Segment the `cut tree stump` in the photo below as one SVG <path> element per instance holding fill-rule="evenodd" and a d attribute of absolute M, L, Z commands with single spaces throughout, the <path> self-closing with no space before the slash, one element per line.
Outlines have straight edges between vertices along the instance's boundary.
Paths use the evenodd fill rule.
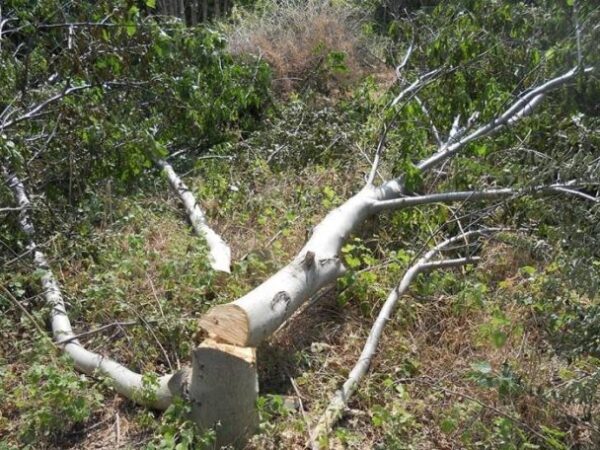
<path fill-rule="evenodd" d="M 256 369 L 256 348 L 242 347 L 215 341 L 207 338 L 192 354 L 192 374 L 188 393 L 192 406 L 192 419 L 203 429 L 215 428 L 216 434 L 216 448 L 227 445 L 232 445 L 236 448 L 242 448 L 257 429 L 259 421 L 257 408 L 258 388 L 258 377 Z"/>

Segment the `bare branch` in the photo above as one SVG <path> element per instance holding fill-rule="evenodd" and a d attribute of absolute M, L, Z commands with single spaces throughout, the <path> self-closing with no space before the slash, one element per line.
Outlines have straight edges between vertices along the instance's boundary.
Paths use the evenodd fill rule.
<path fill-rule="evenodd" d="M 378 168 L 380 161 L 381 155 L 383 151 L 385 144 L 385 139 L 387 135 L 387 125 L 383 123 L 383 128 L 373 160 L 369 174 L 367 178 L 366 185 L 368 186 L 372 186 L 376 175 L 378 174 Z"/>
<path fill-rule="evenodd" d="M 444 144 L 441 139 L 438 131 L 432 119 L 426 106 L 422 100 L 417 96 L 415 96 L 415 99 L 421 108 L 423 112 L 427 118 L 429 122 L 433 136 L 439 146 L 445 145 Z"/>
<path fill-rule="evenodd" d="M 479 257 L 465 257 L 461 258 L 456 258 L 437 261 L 433 261 L 422 264 L 422 270 L 424 271 L 438 269 L 454 267 L 470 264 L 474 264 L 480 262 L 481 258 Z"/>
<path fill-rule="evenodd" d="M 390 106 L 393 107 L 400 103 L 404 98 L 410 94 L 419 90 L 434 78 L 442 69 L 436 69 L 431 71 L 430 71 L 421 76 L 402 91 L 397 95 L 391 103 Z"/>
<path fill-rule="evenodd" d="M 4 208 L 0 208 L 0 213 L 12 212 L 19 211 L 20 211 L 24 208 L 20 207 L 2 207 Z"/>
<path fill-rule="evenodd" d="M 497 229 L 482 229 L 469 231 L 445 240 L 427 252 L 413 265 L 407 270 L 399 285 L 392 290 L 376 319 L 357 362 L 351 371 L 341 389 L 336 392 L 318 422 L 312 434 L 317 443 L 312 449 L 317 450 L 321 448 L 319 444 L 320 440 L 329 433 L 335 424 L 341 417 L 349 399 L 368 370 L 375 353 L 385 325 L 390 319 L 398 301 L 408 290 L 410 285 L 419 274 L 425 271 L 439 268 L 456 267 L 475 262 L 474 258 L 465 258 L 449 259 L 438 261 L 431 261 L 433 257 L 456 242 L 475 236 L 497 231 Z"/>
<path fill-rule="evenodd" d="M 573 80 L 578 73 L 591 73 L 595 67 L 582 68 L 576 67 L 563 74 L 551 79 L 537 87 L 521 95 L 501 114 L 489 122 L 477 128 L 465 136 L 458 139 L 455 132 L 453 136 L 453 142 L 449 141 L 440 147 L 436 153 L 418 163 L 416 167 L 423 172 L 432 169 L 456 154 L 469 143 L 477 139 L 494 134 L 508 125 L 512 125 L 522 118 L 532 113 L 534 109 L 541 101 L 545 94 Z M 403 176 L 387 181 L 381 188 L 385 198 L 392 198 L 402 193 L 404 186 Z"/>
<path fill-rule="evenodd" d="M 406 65 L 413 51 L 414 45 L 413 47 L 414 41 L 414 35 L 412 40 L 402 61 L 396 68 L 395 71 L 397 79 L 400 79 L 401 72 L 402 70 Z"/>
<path fill-rule="evenodd" d="M 3 130 L 21 122 L 35 118 L 41 115 L 48 106 L 74 93 L 87 89 L 95 87 L 100 87 L 107 88 L 112 86 L 116 87 L 139 86 L 149 83 L 148 82 L 124 81 L 112 80 L 114 81 L 106 81 L 99 84 L 92 84 L 88 83 L 78 86 L 66 87 L 60 92 L 35 105 L 31 106 L 26 112 L 11 120 L 8 119 L 16 112 L 16 109 L 11 109 L 8 105 L 0 116 L 4 116 L 0 125 L 0 130 Z"/>
<path fill-rule="evenodd" d="M 535 106 L 541 101 L 543 94 L 553 90 L 565 84 L 573 79 L 578 72 L 578 68 L 574 68 L 565 73 L 552 79 L 521 96 L 503 113 L 499 116 L 486 124 L 478 128 L 457 142 L 448 146 L 444 151 L 439 152 L 420 162 L 417 166 L 422 172 L 436 166 L 444 160 L 451 157 L 467 144 L 479 138 L 487 136 L 500 130 L 506 125 L 515 123 L 518 119 L 530 114 Z M 587 73 L 591 72 L 594 68 L 590 67 L 583 70 Z"/>
<path fill-rule="evenodd" d="M 139 319 L 134 321 L 119 321 L 104 325 L 94 329 L 86 331 L 62 340 L 58 341 L 57 344 L 62 345 L 67 343 L 84 337 L 88 337 L 102 332 L 103 331 L 116 327 L 124 327 L 138 325 L 142 325 Z M 155 323 L 157 320 L 146 320 L 145 323 Z"/>
<path fill-rule="evenodd" d="M 505 188 L 476 191 L 460 191 L 401 197 L 396 199 L 379 201 L 375 203 L 374 209 L 377 211 L 388 209 L 397 209 L 414 206 L 435 203 L 445 203 L 461 201 L 468 201 L 489 200 L 503 198 L 507 198 L 522 195 L 546 195 L 554 193 L 564 193 L 572 195 L 576 195 L 598 203 L 599 199 L 581 192 L 576 189 L 584 186 L 577 185 L 573 182 L 567 183 L 520 189 Z"/>
<path fill-rule="evenodd" d="M 206 240 L 209 250 L 209 257 L 211 265 L 213 269 L 229 273 L 231 262 L 231 251 L 229 247 L 221 237 L 207 224 L 205 216 L 194 196 L 186 185 L 176 173 L 171 165 L 164 160 L 158 158 L 155 162 L 164 172 L 172 189 L 177 193 L 185 208 L 191 223 L 196 233 Z"/>
<path fill-rule="evenodd" d="M 19 215 L 19 223 L 28 240 L 27 248 L 33 253 L 33 260 L 35 268 L 41 272 L 41 282 L 43 289 L 43 296 L 47 304 L 52 307 L 50 320 L 54 339 L 67 354 L 73 358 L 76 368 L 82 372 L 90 375 L 98 371 L 113 380 L 116 391 L 133 400 L 160 409 L 166 409 L 172 401 L 173 393 L 172 389 L 178 389 L 178 386 L 171 386 L 170 380 L 177 378 L 178 373 L 165 375 L 158 378 L 159 383 L 155 390 L 155 399 L 143 398 L 137 394 L 141 389 L 145 388 L 142 375 L 134 372 L 110 358 L 85 349 L 75 338 L 67 312 L 60 286 L 50 267 L 45 255 L 37 245 L 35 240 L 36 232 L 28 212 L 30 208 L 30 203 L 23 184 L 16 174 L 12 173 L 5 167 L 1 165 L 0 170 L 7 184 L 12 191 L 17 203 L 22 209 Z"/>
<path fill-rule="evenodd" d="M 57 94 L 32 107 L 25 113 L 12 120 L 5 120 L 0 127 L 0 129 L 4 129 L 23 121 L 31 119 L 38 116 L 47 106 L 73 93 L 92 87 L 91 83 L 68 88 Z"/>
<path fill-rule="evenodd" d="M 396 111 L 392 119 L 387 123 L 383 123 L 377 147 L 375 153 L 371 169 L 366 182 L 366 186 L 369 187 L 373 186 L 374 179 L 383 153 L 388 132 L 397 119 L 402 107 L 396 109 Z M 400 93 L 392 102 L 390 106 L 392 108 L 402 101 L 406 101 L 403 105 L 404 107 L 412 98 L 416 98 L 416 93 L 426 85 L 433 80 L 435 75 L 441 72 L 441 69 L 436 69 L 425 74 L 420 77 L 414 82 Z M 435 127 L 430 120 L 432 126 L 436 132 Z"/>

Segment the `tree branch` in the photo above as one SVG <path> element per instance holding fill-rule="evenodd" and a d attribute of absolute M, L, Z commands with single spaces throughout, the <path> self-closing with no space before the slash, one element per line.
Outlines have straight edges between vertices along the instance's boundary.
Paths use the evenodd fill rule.
<path fill-rule="evenodd" d="M 117 392 L 139 403 L 154 407 L 158 409 L 165 409 L 170 405 L 173 395 L 180 388 L 175 380 L 173 384 L 170 379 L 177 380 L 181 378 L 178 373 L 158 377 L 158 386 L 145 386 L 142 375 L 134 372 L 110 358 L 85 349 L 76 338 L 66 311 L 66 307 L 59 284 L 52 271 L 44 253 L 40 250 L 35 241 L 36 231 L 29 215 L 31 205 L 23 184 L 16 174 L 10 172 L 5 166 L 1 166 L 0 170 L 6 182 L 11 190 L 21 210 L 19 214 L 19 223 L 22 230 L 27 237 L 27 247 L 33 254 L 33 262 L 35 267 L 41 274 L 41 282 L 43 290 L 43 297 L 48 305 L 52 307 L 50 320 L 54 339 L 57 343 L 74 361 L 76 368 L 82 372 L 89 375 L 99 372 L 111 379 Z M 138 395 L 141 391 L 148 388 L 153 389 L 153 398 Z"/>
<path fill-rule="evenodd" d="M 358 385 L 368 370 L 375 353 L 384 328 L 391 316 L 399 299 L 408 291 L 410 285 L 419 274 L 425 271 L 440 268 L 457 267 L 478 261 L 476 259 L 469 257 L 436 261 L 431 261 L 433 257 L 455 243 L 466 239 L 470 237 L 477 236 L 500 230 L 496 229 L 483 229 L 469 231 L 445 240 L 428 251 L 413 265 L 407 270 L 399 285 L 392 290 L 376 319 L 357 362 L 351 371 L 341 389 L 336 392 L 320 418 L 312 434 L 317 443 L 312 449 L 317 450 L 321 448 L 320 444 L 340 418 L 351 396 L 356 390 Z"/>
<path fill-rule="evenodd" d="M 57 94 L 32 107 L 25 113 L 12 120 L 5 120 L 0 127 L 3 130 L 20 122 L 31 119 L 37 116 L 49 105 L 73 93 L 86 89 L 91 88 L 92 84 L 86 84 L 68 88 Z"/>
<path fill-rule="evenodd" d="M 376 212 L 388 209 L 399 209 L 414 206 L 435 203 L 445 203 L 461 201 L 469 201 L 488 200 L 513 197 L 521 195 L 546 195 L 554 193 L 565 193 L 571 195 L 575 195 L 598 203 L 599 199 L 576 190 L 578 186 L 573 182 L 520 189 L 505 188 L 476 191 L 460 191 L 429 194 L 417 196 L 410 196 L 387 200 L 377 201 L 374 206 Z"/>
<path fill-rule="evenodd" d="M 469 143 L 480 138 L 496 133 L 508 125 L 512 125 L 524 117 L 532 113 L 535 107 L 541 102 L 545 94 L 569 82 L 580 73 L 591 73 L 595 67 L 581 68 L 575 67 L 564 74 L 557 76 L 521 95 L 501 114 L 489 122 L 480 126 L 465 136 L 459 139 L 450 137 L 446 143 L 439 147 L 437 152 L 415 165 L 420 171 L 425 172 L 439 165 L 456 154 Z M 389 199 L 401 194 L 404 188 L 403 175 L 387 182 L 381 188 L 384 197 Z"/>
<path fill-rule="evenodd" d="M 194 196 L 169 163 L 162 159 L 157 159 L 155 162 L 157 166 L 161 168 L 166 176 L 171 187 L 179 197 L 185 208 L 191 223 L 196 233 L 205 239 L 209 249 L 209 257 L 211 265 L 213 269 L 229 273 L 231 262 L 231 251 L 229 247 L 219 235 L 207 224 L 205 216 Z"/>

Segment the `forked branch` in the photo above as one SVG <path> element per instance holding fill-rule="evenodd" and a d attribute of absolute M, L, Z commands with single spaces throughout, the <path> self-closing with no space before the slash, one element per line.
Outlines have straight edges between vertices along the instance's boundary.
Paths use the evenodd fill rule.
<path fill-rule="evenodd" d="M 117 362 L 107 357 L 85 349 L 77 339 L 67 314 L 64 300 L 59 284 L 52 271 L 45 255 L 36 244 L 36 231 L 29 214 L 31 205 L 23 184 L 16 174 L 10 172 L 6 167 L 2 166 L 2 174 L 20 208 L 19 217 L 20 228 L 27 238 L 27 249 L 33 256 L 34 267 L 40 272 L 44 299 L 47 304 L 52 307 L 51 316 L 51 326 L 55 342 L 73 359 L 77 369 L 86 374 L 91 375 L 98 372 L 107 377 L 112 381 L 116 391 L 128 398 L 138 403 L 160 409 L 166 409 L 171 402 L 174 394 L 179 393 L 179 373 L 158 377 L 158 386 L 148 386 L 144 384 L 142 375 L 134 372 Z M 142 395 L 143 392 L 150 395 Z"/>
<path fill-rule="evenodd" d="M 521 95 L 502 113 L 487 123 L 479 126 L 469 133 L 451 133 L 447 141 L 438 147 L 437 152 L 415 165 L 422 173 L 438 166 L 445 161 L 453 157 L 468 144 L 480 138 L 495 134 L 507 126 L 514 124 L 523 118 L 531 114 L 547 93 L 564 85 L 576 78 L 580 73 L 591 73 L 595 67 L 580 68 L 575 67 L 565 73 L 549 80 Z M 404 181 L 402 175 L 381 186 L 382 196 L 388 199 L 401 195 L 404 189 Z"/>
<path fill-rule="evenodd" d="M 399 285 L 393 289 L 389 295 L 375 321 L 359 358 L 342 387 L 334 394 L 312 433 L 316 442 L 313 446 L 313 450 L 320 450 L 327 436 L 337 421 L 341 418 L 350 398 L 369 369 L 385 326 L 390 319 L 398 301 L 408 290 L 411 284 L 420 273 L 431 270 L 442 268 L 457 267 L 469 264 L 475 263 L 480 259 L 476 257 L 464 257 L 451 259 L 433 260 L 435 256 L 453 244 L 467 240 L 473 237 L 497 231 L 499 229 L 484 229 L 469 231 L 443 241 L 424 254 L 418 261 L 407 270 Z"/>

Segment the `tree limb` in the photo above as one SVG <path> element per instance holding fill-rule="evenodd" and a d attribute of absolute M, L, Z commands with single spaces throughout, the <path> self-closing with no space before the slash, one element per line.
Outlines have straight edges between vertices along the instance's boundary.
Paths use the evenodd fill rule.
<path fill-rule="evenodd" d="M 342 387 L 333 396 L 313 431 L 312 435 L 318 444 L 312 446 L 314 450 L 319 450 L 323 441 L 332 429 L 336 422 L 340 419 L 349 399 L 368 370 L 375 353 L 384 328 L 391 316 L 399 299 L 408 291 L 410 285 L 419 274 L 425 271 L 440 268 L 457 267 L 478 261 L 476 259 L 469 257 L 436 261 L 431 261 L 433 257 L 453 244 L 471 237 L 489 233 L 498 230 L 490 229 L 469 231 L 445 240 L 427 252 L 413 265 L 407 270 L 399 285 L 392 290 L 380 311 L 375 321 L 359 358 Z"/>
<path fill-rule="evenodd" d="M 520 189 L 505 188 L 476 191 L 460 191 L 411 196 L 402 197 L 390 200 L 385 200 L 376 202 L 374 207 L 376 211 L 381 211 L 387 209 L 399 209 L 414 206 L 435 203 L 444 203 L 462 201 L 470 201 L 487 200 L 512 197 L 522 195 L 546 195 L 554 193 L 565 193 L 571 195 L 576 195 L 595 202 L 599 202 L 599 199 L 576 190 L 577 186 L 571 182 L 567 183 Z"/>
<path fill-rule="evenodd" d="M 209 257 L 212 269 L 229 273 L 231 264 L 231 251 L 229 247 L 219 235 L 208 225 L 204 214 L 193 194 L 177 174 L 169 163 L 162 159 L 154 161 L 163 171 L 168 180 L 171 187 L 179 197 L 185 208 L 191 223 L 196 233 L 205 239 L 209 249 Z"/>
<path fill-rule="evenodd" d="M 90 88 L 93 86 L 90 84 L 84 84 L 84 85 L 67 88 L 38 104 L 33 106 L 25 113 L 11 120 L 6 120 L 1 124 L 0 129 L 5 129 L 18 123 L 36 117 L 49 105 L 75 92 Z"/>
<path fill-rule="evenodd" d="M 180 387 L 170 383 L 171 379 L 178 379 L 178 373 L 157 377 L 159 383 L 155 386 L 148 386 L 144 381 L 142 375 L 134 372 L 117 362 L 100 354 L 85 349 L 77 339 L 73 331 L 67 313 L 60 286 L 51 269 L 45 255 L 37 245 L 35 240 L 36 234 L 34 226 L 29 215 L 31 205 L 23 184 L 16 174 L 10 172 L 5 166 L 1 166 L 3 177 L 11 190 L 21 210 L 19 214 L 19 222 L 21 229 L 27 237 L 27 247 L 33 254 L 33 262 L 35 267 L 41 274 L 41 282 L 43 289 L 43 296 L 47 304 L 52 307 L 51 316 L 51 323 L 54 339 L 57 343 L 74 361 L 76 368 L 82 372 L 89 375 L 99 372 L 107 377 L 112 381 L 117 392 L 139 403 L 159 409 L 165 409 L 170 405 L 173 396 Z M 154 395 L 142 396 L 141 392 L 149 391 Z"/>
<path fill-rule="evenodd" d="M 522 118 L 532 113 L 534 109 L 541 101 L 545 94 L 571 81 L 580 73 L 591 73 L 595 67 L 582 68 L 576 67 L 563 74 L 551 79 L 521 95 L 500 115 L 457 140 L 455 136 L 439 147 L 437 152 L 415 165 L 420 171 L 425 172 L 439 165 L 456 154 L 469 143 L 480 138 L 496 133 L 508 125 L 512 125 Z M 387 199 L 395 197 L 401 194 L 404 188 L 403 175 L 389 181 L 380 188 Z"/>

